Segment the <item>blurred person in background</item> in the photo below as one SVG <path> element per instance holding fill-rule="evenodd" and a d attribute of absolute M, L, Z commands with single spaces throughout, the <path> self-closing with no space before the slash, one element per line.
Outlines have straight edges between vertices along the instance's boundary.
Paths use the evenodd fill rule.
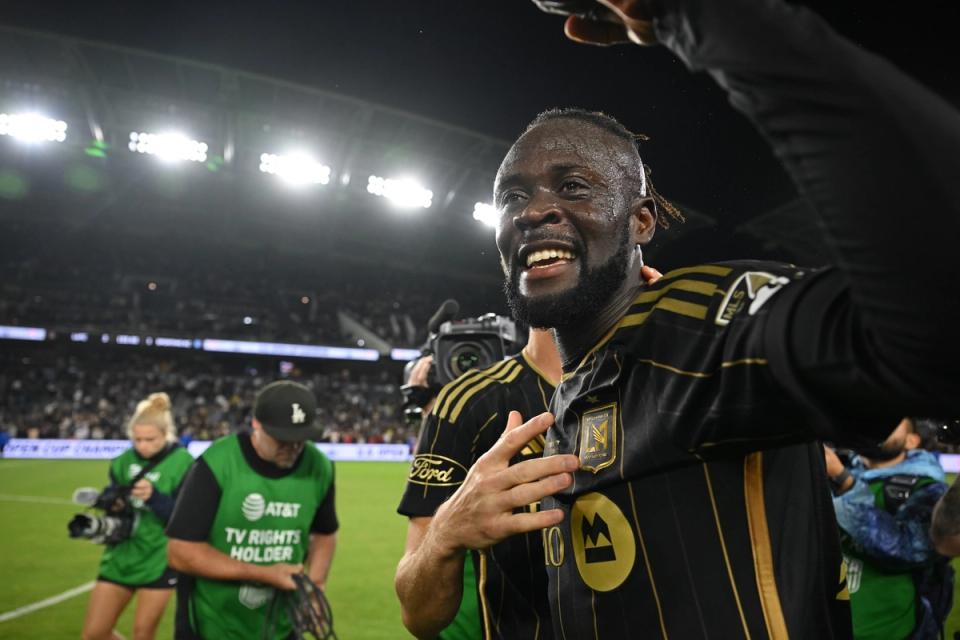
<path fill-rule="evenodd" d="M 274 621 L 267 618 L 278 591 L 292 591 L 296 587 L 292 575 L 304 572 L 323 591 L 335 548 L 338 523 L 335 510 L 333 464 L 320 450 L 306 441 L 322 436 L 322 429 L 315 425 L 316 398 L 304 384 L 281 380 L 262 387 L 254 402 L 252 433 L 237 433 L 216 441 L 202 454 L 186 478 L 168 527 L 170 564 L 184 574 L 178 587 L 176 638 L 216 640 L 223 638 L 288 638 L 293 628 L 286 610 L 277 610 Z"/>
<path fill-rule="evenodd" d="M 931 524 L 931 537 L 939 553 L 949 557 L 960 556 L 960 482 L 956 478 L 953 483 L 936 505 Z M 948 435 L 947 439 L 955 442 L 960 433 L 960 420 L 931 420 L 932 428 L 939 432 L 943 431 Z M 949 437 L 952 431 L 953 437 Z"/>
<path fill-rule="evenodd" d="M 858 640 L 929 639 L 940 637 L 942 626 L 952 604 L 953 573 L 946 560 L 935 551 L 929 532 L 934 506 L 947 490 L 944 472 L 935 455 L 921 447 L 924 439 L 915 419 L 905 417 L 885 441 L 872 448 L 859 448 L 846 465 L 830 447 L 824 447 L 827 472 L 835 495 L 833 503 L 841 533 L 841 543 L 847 567 L 846 578 L 852 612 L 854 635 Z"/>
<path fill-rule="evenodd" d="M 109 471 L 110 485 L 114 489 L 130 486 L 129 495 L 136 514 L 131 536 L 120 543 L 107 545 L 102 558 L 96 583 L 91 594 L 82 635 L 85 640 L 105 640 L 122 637 L 113 630 L 117 620 L 136 593 L 138 598 L 134 619 L 133 636 L 135 640 L 148 640 L 154 638 L 157 626 L 176 585 L 178 575 L 167 565 L 167 539 L 163 531 L 173 509 L 176 494 L 193 460 L 192 456 L 176 443 L 176 433 L 170 409 L 170 399 L 166 393 L 153 393 L 138 404 L 128 423 L 128 434 L 134 446 L 112 460 Z M 146 474 L 141 473 L 148 465 L 152 465 Z"/>

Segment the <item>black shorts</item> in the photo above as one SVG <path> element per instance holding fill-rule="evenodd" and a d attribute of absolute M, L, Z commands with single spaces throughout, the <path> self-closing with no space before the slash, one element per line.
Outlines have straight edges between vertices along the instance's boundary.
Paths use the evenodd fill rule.
<path fill-rule="evenodd" d="M 118 581 L 99 575 L 96 580 L 121 586 L 130 589 L 175 589 L 178 579 L 178 574 L 174 569 L 167 567 L 161 576 L 155 580 L 148 583 L 140 584 L 132 584 Z"/>

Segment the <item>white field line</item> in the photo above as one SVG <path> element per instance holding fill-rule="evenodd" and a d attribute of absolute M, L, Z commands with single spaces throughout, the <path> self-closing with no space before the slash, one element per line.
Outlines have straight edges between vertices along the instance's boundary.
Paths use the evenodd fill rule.
<path fill-rule="evenodd" d="M 22 616 L 37 610 L 54 605 L 89 591 L 94 587 L 95 581 L 90 581 L 79 586 L 43 600 L 0 614 L 0 622 L 8 621 Z"/>
<path fill-rule="evenodd" d="M 0 501 L 14 502 L 31 503 L 56 504 L 61 505 L 70 505 L 74 504 L 71 500 L 39 496 L 10 495 L 6 494 L 0 494 Z"/>

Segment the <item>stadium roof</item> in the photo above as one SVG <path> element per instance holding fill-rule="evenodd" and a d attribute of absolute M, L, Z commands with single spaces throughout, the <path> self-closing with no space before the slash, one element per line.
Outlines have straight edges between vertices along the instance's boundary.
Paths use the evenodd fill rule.
<path fill-rule="evenodd" d="M 0 26 L 0 76 L 3 80 L 0 111 L 32 109 L 53 113 L 69 123 L 72 143 L 86 146 L 100 140 L 111 150 L 124 153 L 130 132 L 175 129 L 209 145 L 208 157 L 223 171 L 256 171 L 262 152 L 280 153 L 289 148 L 308 148 L 332 167 L 334 181 L 346 175 L 388 175 L 414 169 L 419 179 L 433 190 L 442 214 L 457 204 L 468 217 L 476 201 L 489 193 L 492 178 L 509 142 L 407 112 L 307 86 L 207 64 L 112 45 Z"/>

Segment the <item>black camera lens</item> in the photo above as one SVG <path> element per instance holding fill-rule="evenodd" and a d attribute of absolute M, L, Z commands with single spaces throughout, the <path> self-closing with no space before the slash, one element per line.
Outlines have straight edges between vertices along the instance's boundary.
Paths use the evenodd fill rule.
<path fill-rule="evenodd" d="M 484 345 L 472 342 L 463 342 L 455 346 L 450 352 L 448 358 L 451 379 L 454 379 L 472 369 L 479 368 L 492 364 L 493 360 L 489 351 Z"/>
<path fill-rule="evenodd" d="M 480 355 L 474 352 L 466 353 L 458 354 L 456 360 L 456 369 L 460 372 L 464 372 L 477 366 L 480 361 Z"/>

